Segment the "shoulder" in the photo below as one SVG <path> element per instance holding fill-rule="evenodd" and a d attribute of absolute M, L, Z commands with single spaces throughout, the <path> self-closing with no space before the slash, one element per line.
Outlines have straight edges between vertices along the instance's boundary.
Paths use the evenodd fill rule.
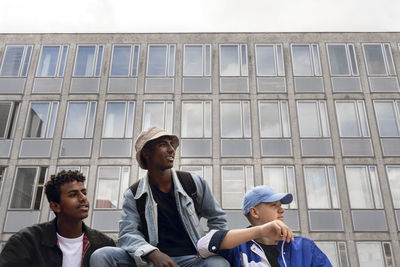
<path fill-rule="evenodd" d="M 115 244 L 114 240 L 105 234 L 97 230 L 89 228 L 90 227 L 85 226 L 85 233 L 91 243 L 97 246 L 115 246 Z"/>

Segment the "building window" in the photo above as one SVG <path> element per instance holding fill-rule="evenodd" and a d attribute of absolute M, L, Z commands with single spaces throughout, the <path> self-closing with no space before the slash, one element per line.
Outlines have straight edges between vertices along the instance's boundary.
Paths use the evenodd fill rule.
<path fill-rule="evenodd" d="M 74 77 L 99 77 L 101 74 L 101 70 L 103 54 L 103 45 L 79 45 L 77 51 L 75 62 Z"/>
<path fill-rule="evenodd" d="M 93 137 L 96 109 L 97 104 L 94 100 L 90 102 L 68 102 L 68 105 L 64 129 L 64 138 L 91 138 Z"/>
<path fill-rule="evenodd" d="M 42 196 L 43 193 L 45 177 L 47 176 L 47 167 L 17 167 L 15 179 L 10 202 L 10 209 L 38 210 L 40 209 Z"/>
<path fill-rule="evenodd" d="M 269 138 L 273 137 L 282 138 L 291 137 L 290 128 L 288 108 L 288 104 L 287 101 L 259 101 L 259 112 L 260 134 L 261 138 Z"/>
<path fill-rule="evenodd" d="M 38 66 L 37 73 L 37 77 L 63 77 L 65 69 L 68 50 L 68 45 L 43 45 L 41 49 L 41 53 Z"/>
<path fill-rule="evenodd" d="M 98 169 L 97 183 L 95 197 L 95 209 L 122 209 L 123 195 L 125 191 L 129 186 L 129 175 L 130 171 L 129 167 L 125 166 L 99 166 Z"/>
<path fill-rule="evenodd" d="M 20 103 L 18 102 L 14 102 L 0 101 L 0 139 L 9 139 L 13 138 L 17 120 L 18 112 L 19 114 Z"/>
<path fill-rule="evenodd" d="M 294 166 L 263 166 L 262 169 L 263 180 L 263 184 L 271 187 L 278 192 L 283 193 L 291 193 L 293 196 L 293 201 L 289 204 L 282 206 L 289 209 L 297 209 L 297 201 L 296 184 L 294 172 Z"/>
<path fill-rule="evenodd" d="M 357 252 L 359 262 L 359 266 L 364 266 L 385 267 L 394 267 L 394 263 L 391 246 L 389 242 L 356 242 Z"/>
<path fill-rule="evenodd" d="M 135 102 L 131 101 L 127 102 L 121 102 L 108 101 L 106 104 L 106 108 L 104 120 L 103 133 L 103 138 L 132 138 L 133 130 L 134 118 Z"/>
<path fill-rule="evenodd" d="M 175 70 L 175 44 L 161 45 L 157 45 L 153 44 L 148 46 L 147 72 L 147 76 L 151 76 L 170 77 L 174 76 Z"/>
<path fill-rule="evenodd" d="M 57 114 L 58 108 L 58 102 L 31 102 L 29 107 L 28 118 L 26 124 L 24 136 L 26 138 L 52 138 L 54 133 Z"/>
<path fill-rule="evenodd" d="M 211 101 L 183 101 L 182 104 L 182 127 L 181 138 L 211 138 L 212 134 L 211 115 Z"/>
<path fill-rule="evenodd" d="M 388 76 L 392 76 L 396 75 L 396 73 L 390 45 L 389 43 L 377 44 L 370 43 L 366 44 L 363 44 L 364 55 L 367 69 L 368 75 Z"/>
<path fill-rule="evenodd" d="M 370 136 L 364 102 L 363 100 L 356 100 L 352 101 L 336 101 L 336 112 L 338 121 L 340 136 L 343 137 L 368 137 Z"/>
<path fill-rule="evenodd" d="M 172 132 L 173 120 L 173 101 L 144 101 L 143 117 L 143 121 L 142 130 L 148 129 L 149 127 L 156 126 L 162 128 L 168 131 L 168 132 Z"/>
<path fill-rule="evenodd" d="M 250 105 L 249 101 L 223 101 L 220 103 L 221 113 L 221 138 L 251 138 L 251 124 L 250 109 Z"/>
<path fill-rule="evenodd" d="M 249 190 L 254 187 L 253 166 L 221 166 L 222 176 L 222 208 L 227 209 L 242 209 L 242 200 L 245 193 Z"/>
<path fill-rule="evenodd" d="M 235 45 L 234 44 L 230 45 L 220 45 L 220 76 L 248 76 L 247 48 L 246 44 L 240 44 Z"/>
<path fill-rule="evenodd" d="M 32 45 L 7 45 L 4 54 L 1 68 L 0 72 L 0 76 L 11 77 L 26 77 L 27 75 L 29 65 L 33 47 Z"/>
<path fill-rule="evenodd" d="M 356 60 L 355 49 L 353 44 L 327 44 L 328 60 L 329 60 L 330 74 L 333 76 L 359 76 L 358 68 Z"/>
<path fill-rule="evenodd" d="M 393 205 L 395 209 L 400 209 L 400 166 L 387 166 L 386 169 L 390 187 L 391 195 L 392 195 Z"/>
<path fill-rule="evenodd" d="M 206 44 L 200 45 L 185 44 L 184 47 L 183 73 L 183 76 L 211 76 L 211 44 Z"/>
<path fill-rule="evenodd" d="M 193 173 L 203 178 L 207 181 L 208 185 L 209 186 L 212 191 L 213 189 L 213 179 L 212 166 L 208 166 L 204 165 L 205 166 L 193 165 L 185 165 L 180 167 L 180 170 Z"/>
<path fill-rule="evenodd" d="M 325 241 L 317 241 L 316 244 L 321 250 L 327 256 L 333 267 L 349 267 L 348 258 L 346 244 L 345 242 Z"/>
<path fill-rule="evenodd" d="M 340 207 L 339 196 L 336 175 L 335 168 L 332 166 L 326 166 L 322 167 L 314 166 L 308 166 L 304 167 L 304 171 L 308 208 L 311 209 L 339 209 Z"/>
<path fill-rule="evenodd" d="M 345 170 L 347 185 L 350 201 L 350 205 L 352 209 L 383 209 L 383 204 L 382 200 L 381 193 L 377 171 L 375 166 L 345 166 Z"/>
<path fill-rule="evenodd" d="M 294 76 L 321 76 L 322 74 L 321 70 L 319 53 L 317 44 L 292 44 L 291 47 L 292 52 L 292 56 L 293 72 Z"/>
<path fill-rule="evenodd" d="M 257 76 L 285 76 L 283 50 L 282 44 L 255 44 L 256 60 L 256 66 Z"/>
<path fill-rule="evenodd" d="M 381 137 L 400 137 L 400 101 L 393 101 L 389 100 L 385 101 L 378 100 L 374 102 L 374 106 L 378 125 L 379 133 Z"/>
<path fill-rule="evenodd" d="M 110 72 L 110 76 L 117 77 L 136 77 L 138 72 L 139 50 L 139 45 L 114 45 L 113 48 L 111 67 Z"/>
<path fill-rule="evenodd" d="M 298 117 L 299 123 L 300 137 L 330 137 L 326 104 L 326 100 L 314 101 L 303 101 L 297 101 Z"/>

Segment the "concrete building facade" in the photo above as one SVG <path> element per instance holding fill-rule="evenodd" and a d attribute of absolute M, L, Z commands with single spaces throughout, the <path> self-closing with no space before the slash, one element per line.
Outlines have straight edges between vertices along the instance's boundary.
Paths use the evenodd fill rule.
<path fill-rule="evenodd" d="M 92 227 L 116 237 L 124 190 L 144 174 L 135 161 L 134 141 L 140 132 L 152 125 L 160 126 L 178 135 L 182 140 L 175 159 L 175 168 L 196 172 L 206 179 L 228 216 L 229 227 L 243 227 L 247 224 L 240 211 L 243 194 L 253 186 L 266 184 L 294 194 L 294 202 L 286 207 L 286 221 L 296 233 L 313 239 L 329 256 L 334 266 L 400 266 L 400 191 L 400 33 L 229 33 L 114 34 L 0 34 L 0 241 L 3 245 L 11 235 L 23 227 L 48 220 L 53 217 L 43 192 L 43 185 L 50 175 L 62 169 L 80 169 L 87 177 L 88 198 L 91 204 L 90 214 L 86 221 Z"/>

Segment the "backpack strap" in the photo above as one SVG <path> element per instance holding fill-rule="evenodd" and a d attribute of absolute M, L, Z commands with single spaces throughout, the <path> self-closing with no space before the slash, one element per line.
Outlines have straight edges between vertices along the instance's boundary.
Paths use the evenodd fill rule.
<path fill-rule="evenodd" d="M 147 224 L 145 216 L 145 209 L 146 199 L 146 195 L 144 194 L 138 199 L 136 199 L 136 207 L 139 214 L 141 223 L 140 224 L 138 228 L 138 230 L 142 232 L 144 236 L 146 241 L 149 242 L 149 240 Z M 134 183 L 134 184 L 130 186 L 130 190 L 132 191 L 133 196 L 135 196 L 137 191 L 137 190 L 140 180 L 139 180 Z"/>
<path fill-rule="evenodd" d="M 200 211 L 198 202 L 197 197 L 197 191 L 195 183 L 192 176 L 189 172 L 180 171 L 176 171 L 177 176 L 182 186 L 185 191 L 192 199 L 194 204 L 195 210 L 197 215 L 199 215 L 199 211 Z"/>

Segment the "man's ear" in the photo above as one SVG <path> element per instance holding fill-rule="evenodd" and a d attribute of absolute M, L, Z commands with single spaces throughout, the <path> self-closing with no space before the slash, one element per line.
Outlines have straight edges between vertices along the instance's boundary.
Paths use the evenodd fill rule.
<path fill-rule="evenodd" d="M 61 212 L 61 205 L 59 203 L 55 202 L 51 201 L 53 202 L 50 202 L 50 207 L 54 212 L 58 214 L 59 213 Z"/>
<path fill-rule="evenodd" d="M 250 215 L 251 216 L 256 219 L 259 219 L 259 214 L 258 210 L 254 207 L 250 207 L 249 213 Z"/>

